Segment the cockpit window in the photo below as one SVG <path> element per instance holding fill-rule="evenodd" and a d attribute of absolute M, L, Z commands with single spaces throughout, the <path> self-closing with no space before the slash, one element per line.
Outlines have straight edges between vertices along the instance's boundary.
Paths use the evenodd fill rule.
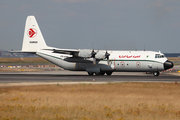
<path fill-rule="evenodd" d="M 156 58 L 160 58 L 160 54 L 156 54 L 155 57 Z"/>
<path fill-rule="evenodd" d="M 160 58 L 164 58 L 166 56 L 162 55 L 161 54 Z"/>
<path fill-rule="evenodd" d="M 164 58 L 166 56 L 158 54 L 157 54 L 156 53 L 155 58 Z"/>

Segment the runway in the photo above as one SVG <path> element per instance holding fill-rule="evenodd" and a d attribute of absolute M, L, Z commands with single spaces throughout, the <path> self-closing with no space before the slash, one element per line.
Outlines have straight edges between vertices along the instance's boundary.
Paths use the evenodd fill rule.
<path fill-rule="evenodd" d="M 165 73 L 159 74 L 161 75 L 157 77 L 152 75 L 152 74 L 141 73 L 135 72 L 128 72 L 130 73 L 124 72 L 120 72 L 114 73 L 110 76 L 105 76 L 107 75 L 101 76 L 88 76 L 86 72 L 82 72 L 62 71 L 42 71 L 40 72 L 7 72 L 5 73 L 1 72 L 0 75 L 0 84 L 1 86 L 8 83 L 14 83 L 18 84 L 23 83 L 23 84 L 28 83 L 26 84 L 34 83 L 39 84 L 44 83 L 48 84 L 49 83 L 58 83 L 60 84 L 65 82 L 68 83 L 86 83 L 86 82 L 90 83 L 90 82 L 94 83 L 98 83 L 117 82 L 176 82 L 174 81 L 180 82 L 180 76 Z"/>

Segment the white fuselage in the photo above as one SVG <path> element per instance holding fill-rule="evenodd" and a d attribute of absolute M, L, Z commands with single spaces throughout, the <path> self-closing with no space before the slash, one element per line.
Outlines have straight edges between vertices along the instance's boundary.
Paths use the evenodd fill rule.
<path fill-rule="evenodd" d="M 90 71 L 94 72 L 105 71 L 115 71 L 134 72 L 132 71 L 143 72 L 162 71 L 164 70 L 164 64 L 167 59 L 163 54 L 159 52 L 147 51 L 108 51 L 110 54 L 110 62 L 109 66 L 106 59 L 97 61 L 97 65 L 93 65 L 92 60 L 91 58 L 87 59 L 76 57 L 71 56 L 73 55 L 64 54 L 54 53 L 52 51 L 42 50 L 41 50 L 36 52 L 37 55 L 53 63 L 60 67 L 61 67 L 67 70 L 84 71 Z M 156 55 L 162 56 L 164 57 L 161 57 L 155 58 Z"/>

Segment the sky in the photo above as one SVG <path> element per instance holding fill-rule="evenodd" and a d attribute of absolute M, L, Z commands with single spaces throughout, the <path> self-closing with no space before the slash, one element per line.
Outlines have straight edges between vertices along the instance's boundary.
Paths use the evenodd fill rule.
<path fill-rule="evenodd" d="M 0 0 L 0 49 L 7 50 L 21 50 L 24 32 L 25 23 L 27 16 L 31 15 L 35 16 L 45 40 L 48 46 L 69 49 L 93 49 L 130 50 L 145 50 L 160 51 L 163 53 L 180 53 L 180 0 L 14 0 L 16 1 L 8 0 Z"/>

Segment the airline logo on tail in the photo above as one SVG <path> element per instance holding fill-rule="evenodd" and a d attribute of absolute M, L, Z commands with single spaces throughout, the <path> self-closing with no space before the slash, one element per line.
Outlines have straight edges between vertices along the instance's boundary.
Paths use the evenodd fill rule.
<path fill-rule="evenodd" d="M 28 31 L 28 35 L 30 38 L 34 38 L 37 34 L 37 33 L 36 29 L 32 28 L 31 27 Z"/>

